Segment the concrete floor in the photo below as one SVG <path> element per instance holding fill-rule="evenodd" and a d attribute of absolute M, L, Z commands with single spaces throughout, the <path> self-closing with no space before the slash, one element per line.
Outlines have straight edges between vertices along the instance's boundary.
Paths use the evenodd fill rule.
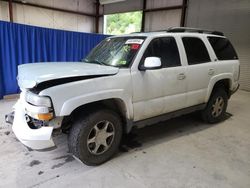
<path fill-rule="evenodd" d="M 3 115 L 11 110 L 11 106 L 14 104 L 15 100 L 0 100 L 0 187 L 109 187 L 154 187 L 159 188 L 164 187 L 217 187 L 250 188 L 250 92 L 238 91 L 230 101 L 228 109 L 228 117 L 224 122 L 214 125 L 205 124 L 198 119 L 196 114 L 181 117 L 153 126 L 134 131 L 124 142 L 121 152 L 112 160 L 98 167 L 89 167 L 73 159 L 67 152 L 67 137 L 64 135 L 59 135 L 55 137 L 55 141 L 58 147 L 54 150 L 45 152 L 30 151 L 16 140 L 9 126 L 4 123 Z"/>

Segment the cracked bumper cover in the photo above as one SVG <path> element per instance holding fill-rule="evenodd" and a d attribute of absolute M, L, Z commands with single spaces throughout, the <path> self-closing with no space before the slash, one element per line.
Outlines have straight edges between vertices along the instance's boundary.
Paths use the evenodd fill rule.
<path fill-rule="evenodd" d="M 43 127 L 36 129 L 31 129 L 27 123 L 25 115 L 26 115 L 24 107 L 24 106 L 19 98 L 19 101 L 15 104 L 14 109 L 15 113 L 13 123 L 12 129 L 19 141 L 28 147 L 37 150 L 47 149 L 55 146 L 54 141 L 53 143 L 52 137 L 53 127 Z"/>

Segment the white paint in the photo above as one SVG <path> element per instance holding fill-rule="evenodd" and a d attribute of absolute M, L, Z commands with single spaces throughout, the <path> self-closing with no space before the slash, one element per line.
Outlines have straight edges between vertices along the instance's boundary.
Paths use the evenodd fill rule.
<path fill-rule="evenodd" d="M 21 97 L 14 107 L 15 113 L 14 121 L 12 127 L 13 131 L 20 142 L 29 147 L 35 149 L 40 149 L 49 148 L 54 146 L 54 143 L 51 137 L 53 129 L 53 127 L 44 127 L 37 129 L 31 129 L 28 125 L 26 121 L 25 115 L 25 111 L 23 103 L 25 102 L 22 96 Z"/>
<path fill-rule="evenodd" d="M 126 107 L 127 113 L 127 119 L 133 119 L 132 94 L 131 81 L 131 77 L 129 69 L 120 69 L 118 73 L 112 76 L 100 77 L 101 78 L 90 79 L 67 83 L 68 84 L 58 85 L 44 90 L 38 95 L 50 96 L 53 102 L 54 109 L 56 116 L 64 116 L 67 114 L 69 115 L 73 110 L 80 106 L 88 103 L 111 98 L 119 99 L 123 102 Z"/>
<path fill-rule="evenodd" d="M 147 68 L 160 68 L 162 64 L 161 63 L 161 59 L 158 57 L 147 57 L 144 62 L 144 67 Z"/>
<path fill-rule="evenodd" d="M 179 74 L 185 73 L 186 69 L 183 65 L 179 67 L 165 68 L 153 70 L 139 71 L 134 70 L 132 73 L 133 91 L 134 120 L 136 121 L 145 119 L 176 110 L 186 107 L 186 79 L 182 80 L 179 80 L 178 77 Z"/>
<path fill-rule="evenodd" d="M 76 108 L 89 103 L 107 99 L 116 99 L 123 102 L 126 113 L 126 118 L 135 121 L 142 120 L 178 110 L 198 104 L 207 103 L 214 85 L 218 81 L 225 78 L 230 80 L 230 90 L 234 91 L 238 85 L 239 60 L 221 61 L 214 62 L 215 55 L 207 40 L 207 36 L 214 36 L 214 35 L 194 33 L 175 33 L 157 32 L 153 33 L 125 35 L 123 36 L 143 36 L 147 37 L 143 43 L 136 56 L 131 67 L 120 69 L 113 67 L 83 63 L 79 63 L 55 64 L 30 64 L 19 66 L 19 82 L 22 86 L 22 80 L 32 80 L 38 83 L 48 80 L 59 78 L 76 76 L 93 75 L 108 74 L 108 76 L 77 81 L 51 87 L 41 91 L 39 96 L 49 96 L 53 102 L 54 112 L 56 117 L 69 116 Z M 155 38 L 166 37 L 175 37 L 179 51 L 181 62 L 181 66 L 142 71 L 138 69 L 141 58 L 150 42 Z M 209 52 L 212 62 L 194 65 L 188 65 L 185 52 L 181 38 L 184 37 L 197 37 L 203 40 Z M 46 136 L 50 137 L 49 132 Z M 211 68 L 213 71 L 211 75 Z"/>
<path fill-rule="evenodd" d="M 27 88 L 31 88 L 35 86 L 37 84 L 46 81 L 56 79 L 71 77 L 85 76 L 98 75 L 105 75 L 116 74 L 119 70 L 118 68 L 114 67 L 94 64 L 86 63 L 76 63 L 72 62 L 74 63 L 36 63 L 19 65 L 18 68 L 18 83 L 19 85 L 22 89 Z"/>

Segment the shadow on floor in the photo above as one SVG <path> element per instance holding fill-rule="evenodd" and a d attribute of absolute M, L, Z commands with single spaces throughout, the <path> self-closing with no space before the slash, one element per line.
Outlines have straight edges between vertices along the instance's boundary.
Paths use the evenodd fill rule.
<path fill-rule="evenodd" d="M 173 139 L 195 133 L 211 127 L 219 124 L 210 124 L 204 123 L 201 119 L 200 114 L 198 112 L 186 115 L 163 122 L 150 126 L 145 127 L 140 129 L 136 129 L 132 130 L 132 132 L 127 135 L 125 135 L 123 139 L 120 147 L 120 151 L 123 152 L 127 152 L 133 149 L 142 147 L 142 149 L 148 146 L 149 145 L 154 145 L 169 141 Z M 233 115 L 229 113 L 226 113 L 226 117 L 222 120 L 225 121 Z"/>

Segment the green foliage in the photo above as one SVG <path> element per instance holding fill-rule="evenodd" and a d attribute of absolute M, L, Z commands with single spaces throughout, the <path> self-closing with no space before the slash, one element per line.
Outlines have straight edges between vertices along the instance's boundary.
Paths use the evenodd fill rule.
<path fill-rule="evenodd" d="M 106 25 L 107 23 L 106 30 L 106 34 L 116 35 L 123 34 L 127 34 L 133 32 L 139 32 L 141 28 L 142 13 L 141 11 L 137 11 L 135 12 L 121 13 L 117 14 L 107 15 L 106 20 Z"/>

